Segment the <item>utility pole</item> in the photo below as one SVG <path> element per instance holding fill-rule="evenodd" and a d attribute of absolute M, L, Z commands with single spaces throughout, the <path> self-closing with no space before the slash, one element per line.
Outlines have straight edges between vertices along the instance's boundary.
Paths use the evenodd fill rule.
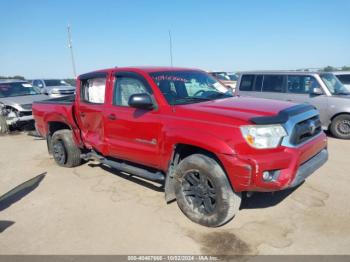
<path fill-rule="evenodd" d="M 76 70 L 75 61 L 74 56 L 72 43 L 71 38 L 71 33 L 70 26 L 69 23 L 67 27 L 68 39 L 68 46 L 70 50 L 72 66 L 73 70 L 73 73 L 75 78 L 77 77 Z"/>
<path fill-rule="evenodd" d="M 173 66 L 173 60 L 172 45 L 172 39 L 171 32 L 169 29 L 169 44 L 170 58 L 170 64 L 172 68 Z"/>

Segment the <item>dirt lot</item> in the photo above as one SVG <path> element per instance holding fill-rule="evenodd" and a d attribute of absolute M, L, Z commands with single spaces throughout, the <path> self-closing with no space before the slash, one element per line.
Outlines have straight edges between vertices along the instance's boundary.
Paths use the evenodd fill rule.
<path fill-rule="evenodd" d="M 235 219 L 223 227 L 215 229 L 210 229 L 194 224 L 183 215 L 175 203 L 166 206 L 162 190 L 157 186 L 117 172 L 110 172 L 107 168 L 91 163 L 72 169 L 65 169 L 57 166 L 47 153 L 45 141 L 23 134 L 0 137 L 0 196 L 26 181 L 31 180 L 19 188 L 0 209 L 0 254 L 209 254 L 350 254 L 350 184 L 349 163 L 350 141 L 343 141 L 329 138 L 330 161 L 296 190 L 272 194 L 268 193 L 259 193 L 243 201 L 242 209 Z M 45 172 L 46 175 L 35 177 Z"/>

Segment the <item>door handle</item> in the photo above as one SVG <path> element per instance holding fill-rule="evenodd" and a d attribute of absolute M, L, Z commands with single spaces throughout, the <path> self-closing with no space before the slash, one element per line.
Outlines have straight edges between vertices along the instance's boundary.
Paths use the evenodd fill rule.
<path fill-rule="evenodd" d="M 81 112 L 80 115 L 81 117 L 85 117 L 86 116 L 84 112 Z"/>
<path fill-rule="evenodd" d="M 109 116 L 108 114 L 108 119 L 112 120 L 116 120 L 117 119 L 115 114 L 110 114 Z"/>

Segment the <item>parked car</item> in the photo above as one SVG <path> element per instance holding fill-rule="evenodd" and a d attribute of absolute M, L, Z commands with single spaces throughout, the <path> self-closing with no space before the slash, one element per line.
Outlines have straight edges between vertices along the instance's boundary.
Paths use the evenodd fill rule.
<path fill-rule="evenodd" d="M 15 128 L 27 124 L 31 121 L 33 122 L 32 109 L 32 102 L 47 99 L 47 96 L 41 95 L 39 91 L 26 81 L 12 79 L 14 80 L 0 80 L 0 134 L 4 134 L 8 132 L 11 127 Z"/>
<path fill-rule="evenodd" d="M 319 110 L 321 118 L 322 126 L 323 130 L 329 130 L 335 137 L 343 139 L 350 139 L 350 93 L 344 85 L 331 73 L 309 72 L 285 71 L 270 71 L 268 72 L 260 71 L 254 72 L 245 72 L 241 73 L 238 83 L 238 87 L 236 91 L 236 95 L 249 96 L 293 102 L 298 103 L 307 103 L 313 105 Z"/>
<path fill-rule="evenodd" d="M 103 164 L 127 173 L 164 184 L 165 197 L 168 202 L 175 199 L 183 213 L 194 222 L 211 227 L 220 226 L 232 219 L 239 209 L 241 201 L 241 193 L 245 191 L 276 191 L 297 186 L 327 161 L 328 156 L 326 135 L 322 132 L 318 111 L 310 105 L 297 105 L 292 103 L 253 98 L 234 97 L 221 83 L 203 71 L 193 69 L 155 67 L 115 68 L 93 72 L 79 76 L 76 96 L 34 103 L 33 110 L 38 131 L 47 141 L 49 151 L 58 165 L 65 167 L 79 166 L 82 158 L 86 160 L 95 159 Z"/>
<path fill-rule="evenodd" d="M 60 79 L 36 79 L 32 81 L 33 86 L 40 88 L 42 93 L 49 96 L 53 98 L 56 98 L 69 95 L 73 95 L 75 92 L 75 87 L 70 85 L 65 81 Z"/>
<path fill-rule="evenodd" d="M 207 72 L 211 75 L 216 78 L 226 86 L 230 88 L 234 91 L 236 87 L 237 77 L 234 73 L 230 73 L 221 71 L 216 71 L 212 72 Z"/>
<path fill-rule="evenodd" d="M 333 73 L 347 89 L 350 91 L 350 71 L 335 71 L 337 72 L 333 72 Z"/>
<path fill-rule="evenodd" d="M 227 73 L 230 79 L 231 80 L 237 82 L 238 78 L 238 75 L 236 73 L 232 72 L 229 72 Z"/>

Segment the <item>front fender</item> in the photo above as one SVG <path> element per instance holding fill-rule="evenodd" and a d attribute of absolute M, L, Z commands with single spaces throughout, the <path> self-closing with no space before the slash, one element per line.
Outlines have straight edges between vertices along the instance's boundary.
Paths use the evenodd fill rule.
<path fill-rule="evenodd" d="M 173 128 L 166 131 L 165 134 L 163 149 L 162 169 L 165 170 L 168 168 L 168 165 L 171 160 L 172 154 L 177 144 L 184 144 L 198 147 L 208 151 L 218 156 L 220 154 L 231 155 L 235 154 L 234 149 L 227 144 L 224 140 L 217 136 L 207 132 L 200 130 L 189 129 L 183 128 Z"/>

